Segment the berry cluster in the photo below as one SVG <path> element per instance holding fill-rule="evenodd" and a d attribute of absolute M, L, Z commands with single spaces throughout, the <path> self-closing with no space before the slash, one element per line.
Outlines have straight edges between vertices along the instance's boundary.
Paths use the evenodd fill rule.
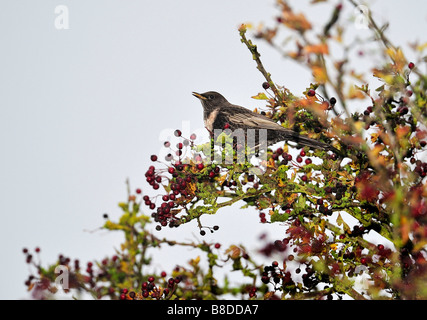
<path fill-rule="evenodd" d="M 177 285 L 182 281 L 182 276 L 171 277 L 166 280 L 167 273 L 163 270 L 160 275 L 162 279 L 162 285 L 156 284 L 156 278 L 153 276 L 148 276 L 147 280 L 142 283 L 140 291 L 135 291 L 126 289 L 123 289 L 120 295 L 120 300 L 134 300 L 155 299 L 157 300 L 170 298 L 171 294 L 177 289 Z"/>
<path fill-rule="evenodd" d="M 263 271 L 261 275 L 261 281 L 265 284 L 273 284 L 276 289 L 277 285 L 281 283 L 281 286 L 286 286 L 290 285 L 294 283 L 292 279 L 291 274 L 289 271 L 283 271 L 283 269 L 279 268 L 279 265 L 277 261 L 273 261 L 270 266 L 265 266 Z"/>
<path fill-rule="evenodd" d="M 163 184 L 168 193 L 161 195 L 162 203 L 156 206 L 156 201 L 151 197 L 147 195 L 143 195 L 143 200 L 146 206 L 153 210 L 152 216 L 155 222 L 160 223 L 156 226 L 156 230 L 160 230 L 164 226 L 177 227 L 182 223 L 187 221 L 185 215 L 179 215 L 185 205 L 197 197 L 197 190 L 196 186 L 198 183 L 211 182 L 217 178 L 221 177 L 221 166 L 213 164 L 206 167 L 200 154 L 192 152 L 187 158 L 183 159 L 183 155 L 187 153 L 187 148 L 192 148 L 197 135 L 191 134 L 190 139 L 184 138 L 180 130 L 175 130 L 175 136 L 184 140 L 176 145 L 177 149 L 174 156 L 169 140 L 164 143 L 164 148 L 169 148 L 172 152 L 168 153 L 165 158 L 167 167 L 166 169 L 156 169 L 153 165 L 149 167 L 145 174 L 146 180 L 154 190 L 158 190 L 160 185 Z M 237 181 L 225 180 L 221 186 L 231 188 L 237 185 Z M 154 162 L 160 162 L 156 155 L 151 155 L 150 159 Z M 208 228 L 211 232 L 218 230 L 218 226 L 202 228 Z M 205 235 L 205 231 L 201 229 L 200 234 Z M 156 195 L 155 199 L 159 198 Z"/>

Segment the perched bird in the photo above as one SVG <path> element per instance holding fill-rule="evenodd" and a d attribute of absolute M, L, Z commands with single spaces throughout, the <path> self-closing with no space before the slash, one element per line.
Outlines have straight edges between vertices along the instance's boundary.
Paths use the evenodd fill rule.
<path fill-rule="evenodd" d="M 263 129 L 267 129 L 267 146 L 282 141 L 292 141 L 304 146 L 337 152 L 338 150 L 328 144 L 309 138 L 289 129 L 283 127 L 266 116 L 259 114 L 240 106 L 229 103 L 221 94 L 213 91 L 209 91 L 201 94 L 195 92 L 191 93 L 201 101 L 204 111 L 204 123 L 207 130 L 212 134 L 215 129 L 219 129 L 223 130 L 226 128 L 231 130 L 242 129 L 246 131 L 250 129 L 258 130 Z"/>

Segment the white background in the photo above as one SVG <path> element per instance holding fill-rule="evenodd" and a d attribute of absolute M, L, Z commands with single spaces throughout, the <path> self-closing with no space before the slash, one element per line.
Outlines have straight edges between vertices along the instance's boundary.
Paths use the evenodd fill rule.
<path fill-rule="evenodd" d="M 167 129 L 181 128 L 182 121 L 188 121 L 194 130 L 202 128 L 202 107 L 190 92 L 214 90 L 221 92 L 229 101 L 252 109 L 262 107 L 262 102 L 249 98 L 262 90 L 263 79 L 245 46 L 240 41 L 237 29 L 241 22 L 274 24 L 274 17 L 278 14 L 273 0 L 193 1 L 44 0 L 1 0 L 0 7 L 0 207 L 2 225 L 1 236 L 0 299 L 28 299 L 24 284 L 29 272 L 21 249 L 41 247 L 41 258 L 44 264 L 55 262 L 59 253 L 81 260 L 82 267 L 90 259 L 111 256 L 122 240 L 121 235 L 96 230 L 103 224 L 102 214 L 106 212 L 114 219 L 121 215 L 117 203 L 126 199 L 125 179 L 130 178 L 132 190 L 139 187 L 148 192 L 144 174 L 150 164 L 150 155 L 159 152 L 163 142 L 158 136 Z M 391 21 L 388 36 L 396 44 L 405 46 L 411 40 L 425 41 L 427 10 L 426 2 L 412 0 L 404 1 L 375 1 L 371 6 L 379 23 Z M 219 224 L 221 230 L 205 236 L 204 240 L 222 243 L 224 248 L 231 243 L 244 243 L 248 248 L 257 247 L 258 236 L 264 231 L 278 232 L 271 239 L 283 238 L 283 228 L 261 225 L 256 211 L 240 210 L 238 204 L 202 221 L 209 225 Z M 253 40 L 258 44 L 265 66 L 271 73 L 275 82 L 286 86 L 298 96 L 311 82 L 310 73 L 281 56 L 264 42 Z M 292 1 L 295 11 L 304 11 L 310 20 L 325 23 L 330 18 L 331 8 L 322 4 L 307 9 L 308 1 Z M 184 264 L 195 252 L 184 255 L 177 249 L 158 254 L 154 267 L 168 271 L 176 264 Z M 200 238 L 196 223 L 181 228 L 165 231 L 161 234 L 172 238 L 194 240 Z M 54 8 L 64 4 L 69 8 L 70 30 L 56 30 Z M 365 38 L 370 31 L 357 29 L 349 19 L 353 8 L 344 1 L 345 16 L 340 21 L 351 31 Z"/>

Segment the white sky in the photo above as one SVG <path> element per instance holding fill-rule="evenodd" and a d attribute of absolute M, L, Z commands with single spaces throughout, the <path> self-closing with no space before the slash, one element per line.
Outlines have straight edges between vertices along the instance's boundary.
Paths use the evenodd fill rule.
<path fill-rule="evenodd" d="M 24 284 L 29 272 L 21 248 L 41 246 L 43 263 L 54 263 L 59 253 L 82 260 L 82 265 L 91 258 L 101 259 L 107 255 L 111 256 L 122 239 L 121 235 L 110 234 L 104 231 L 91 232 L 103 224 L 102 214 L 107 211 L 113 219 L 121 214 L 116 204 L 126 198 L 125 178 L 130 179 L 132 189 L 149 190 L 143 174 L 151 163 L 149 157 L 160 150 L 163 140 L 159 141 L 159 135 L 166 129 L 180 128 L 183 121 L 189 121 L 192 131 L 202 128 L 202 107 L 190 92 L 214 90 L 221 92 L 231 102 L 253 109 L 263 104 L 249 97 L 261 91 L 263 79 L 245 46 L 240 41 L 237 28 L 241 22 L 270 22 L 277 14 L 273 0 L 263 1 L 254 0 L 212 1 L 188 0 L 184 1 L 52 0 L 1 0 L 0 5 L 0 209 L 3 227 L 0 236 L 2 259 L 0 270 L 0 299 L 16 299 L 28 297 Z M 389 36 L 396 45 L 419 39 L 425 41 L 427 2 L 411 0 L 403 1 L 382 1 L 374 2 L 373 8 L 380 22 L 391 21 Z M 243 243 L 249 248 L 256 245 L 258 235 L 264 230 L 283 230 L 278 226 L 261 226 L 257 212 L 240 210 L 238 205 L 201 220 L 206 225 L 220 224 L 220 231 L 205 236 L 205 240 L 224 243 Z M 272 74 L 274 81 L 291 89 L 295 94 L 299 94 L 310 84 L 310 75 L 300 67 L 282 58 L 264 43 L 255 39 L 266 67 Z M 169 270 L 176 263 L 183 264 L 196 253 L 190 252 L 185 258 L 176 249 L 160 255 L 155 266 Z M 166 231 L 161 234 L 172 238 L 193 240 L 199 237 L 196 223 Z M 67 5 L 70 17 L 70 30 L 56 30 L 54 8 L 59 5 Z M 328 21 L 331 12 L 321 5 L 306 12 L 316 21 Z M 295 11 L 305 10 L 308 1 L 292 1 Z M 364 32 L 349 26 L 355 32 Z"/>

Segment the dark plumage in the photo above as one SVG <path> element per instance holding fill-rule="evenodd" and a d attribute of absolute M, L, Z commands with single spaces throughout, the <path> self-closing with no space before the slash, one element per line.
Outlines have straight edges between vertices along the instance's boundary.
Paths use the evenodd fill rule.
<path fill-rule="evenodd" d="M 300 134 L 292 130 L 283 127 L 269 118 L 240 106 L 229 103 L 221 94 L 213 91 L 200 94 L 193 91 L 193 95 L 201 101 L 204 111 L 204 121 L 206 129 L 212 134 L 215 128 L 223 130 L 226 125 L 232 130 L 241 129 L 245 130 L 250 129 L 267 129 L 267 144 L 270 145 L 282 141 L 292 141 L 304 146 L 318 149 L 329 150 L 336 152 L 337 150 L 328 144 L 311 139 Z"/>

